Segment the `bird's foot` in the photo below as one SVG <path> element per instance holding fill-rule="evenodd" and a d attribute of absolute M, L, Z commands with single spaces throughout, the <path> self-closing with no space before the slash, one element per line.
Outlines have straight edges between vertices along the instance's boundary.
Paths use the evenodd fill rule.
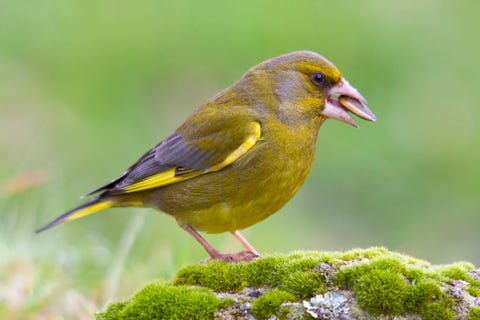
<path fill-rule="evenodd" d="M 236 253 L 228 254 L 222 254 L 218 251 L 213 254 L 212 254 L 210 259 L 203 260 L 202 263 L 207 262 L 214 260 L 221 260 L 223 261 L 236 263 L 241 262 L 247 262 L 259 257 L 261 257 L 259 255 L 248 251 L 241 251 Z"/>
<path fill-rule="evenodd" d="M 229 254 L 222 254 L 214 259 L 218 259 L 229 262 L 245 262 L 250 261 L 258 257 L 259 257 L 259 255 L 251 252 L 249 251 L 240 251 L 240 252 Z"/>

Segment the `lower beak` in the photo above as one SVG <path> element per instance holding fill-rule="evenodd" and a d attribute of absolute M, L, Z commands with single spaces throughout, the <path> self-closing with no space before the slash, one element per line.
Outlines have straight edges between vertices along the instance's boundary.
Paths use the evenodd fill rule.
<path fill-rule="evenodd" d="M 325 117 L 338 120 L 353 126 L 358 127 L 349 112 L 350 112 L 368 121 L 376 121 L 376 117 L 368 107 L 365 98 L 343 78 L 342 78 L 340 82 L 331 89 L 326 98 L 324 109 L 319 113 Z"/>

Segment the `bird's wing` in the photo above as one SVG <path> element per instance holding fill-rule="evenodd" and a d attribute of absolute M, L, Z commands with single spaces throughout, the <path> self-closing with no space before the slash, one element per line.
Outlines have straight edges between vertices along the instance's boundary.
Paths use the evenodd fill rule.
<path fill-rule="evenodd" d="M 259 122 L 253 120 L 249 117 L 229 117 L 218 115 L 209 117 L 206 123 L 197 122 L 185 123 L 174 133 L 144 155 L 119 178 L 106 185 L 95 190 L 89 194 L 105 190 L 110 194 L 121 194 L 142 191 L 156 188 L 189 179 L 210 172 L 217 171 L 231 164 L 252 148 L 257 142 L 261 135 L 261 127 Z"/>

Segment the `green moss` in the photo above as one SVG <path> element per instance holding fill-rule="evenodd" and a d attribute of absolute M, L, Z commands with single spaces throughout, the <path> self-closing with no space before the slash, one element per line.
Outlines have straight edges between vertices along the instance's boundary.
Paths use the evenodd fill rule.
<path fill-rule="evenodd" d="M 372 270 L 371 272 L 360 277 L 353 288 L 357 298 L 359 306 L 373 315 L 399 315 L 402 310 L 403 300 L 407 289 L 407 285 L 404 278 L 402 278 L 399 274 L 389 270 Z"/>
<path fill-rule="evenodd" d="M 424 279 L 425 279 L 425 272 L 423 268 L 417 265 L 410 265 L 408 266 L 407 266 L 403 274 L 409 281 L 413 283 L 420 282 Z"/>
<path fill-rule="evenodd" d="M 366 249 L 354 249 L 341 254 L 338 258 L 343 261 L 360 260 L 366 259 L 369 260 L 376 260 L 380 258 L 388 258 L 396 260 L 401 263 L 405 265 L 430 266 L 430 264 L 423 260 L 417 259 L 407 255 L 404 255 L 392 252 L 387 249 L 383 247 L 374 247 Z"/>
<path fill-rule="evenodd" d="M 475 307 L 471 309 L 468 315 L 468 320 L 480 320 L 480 307 Z"/>
<path fill-rule="evenodd" d="M 155 282 L 145 287 L 135 295 L 126 303 L 114 304 L 105 311 L 96 315 L 96 319 L 107 320 L 122 319 L 212 319 L 215 312 L 223 303 L 210 290 L 202 288 L 192 288 L 181 286 L 174 286 L 160 282 Z"/>
<path fill-rule="evenodd" d="M 252 313 L 256 318 L 263 319 L 267 318 L 278 313 L 280 305 L 284 302 L 290 301 L 295 301 L 295 297 L 291 294 L 285 291 L 277 289 L 266 292 L 256 300 L 252 307 Z"/>
<path fill-rule="evenodd" d="M 280 286 L 280 288 L 294 295 L 298 299 L 306 299 L 315 295 L 325 292 L 325 283 L 323 279 L 318 272 L 311 271 L 305 272 L 301 271 L 297 271 L 289 275 L 285 280 Z"/>
<path fill-rule="evenodd" d="M 443 276 L 449 279 L 456 280 L 463 280 L 469 282 L 474 281 L 473 276 L 472 278 L 469 274 L 468 276 L 468 271 L 474 269 L 473 265 L 464 262 L 460 262 L 460 263 L 453 264 L 448 266 L 442 266 L 435 268 L 436 273 L 441 276 Z"/>
<path fill-rule="evenodd" d="M 350 267 L 345 268 L 341 270 L 337 273 L 337 283 L 345 287 L 352 288 L 359 279 L 364 275 L 376 270 L 383 271 L 390 271 L 391 273 L 402 274 L 406 273 L 406 267 L 394 258 L 380 258 L 382 257 L 374 259 L 367 263 L 363 263 L 354 265 Z"/>
<path fill-rule="evenodd" d="M 430 303 L 440 300 L 443 296 L 440 286 L 433 280 L 428 279 L 419 282 L 414 285 L 410 286 L 406 291 L 405 295 L 404 306 L 407 312 L 414 313 L 424 309 Z"/>
<path fill-rule="evenodd" d="M 353 288 L 358 300 L 359 305 L 373 315 L 397 315 L 403 312 L 417 313 L 423 315 L 425 319 L 431 319 L 430 316 L 438 316 L 442 319 L 448 319 L 453 313 L 449 306 L 452 302 L 447 303 L 439 285 L 440 280 L 447 281 L 457 279 L 461 279 L 475 284 L 475 280 L 467 274 L 471 267 L 465 264 L 457 264 L 447 267 L 437 267 L 434 272 L 427 272 L 420 266 L 429 265 L 424 262 L 406 256 L 394 255 L 390 253 L 385 256 L 377 256 L 367 262 L 344 268 L 337 273 L 337 284 L 346 288 Z"/>
<path fill-rule="evenodd" d="M 95 315 L 96 320 L 111 320 L 118 319 L 118 317 L 119 313 L 123 310 L 128 303 L 129 302 L 113 302 L 115 303 L 110 303 L 106 310 L 102 312 Z"/>
<path fill-rule="evenodd" d="M 223 309 L 228 307 L 234 304 L 235 302 L 235 300 L 234 299 L 226 298 L 220 300 L 218 306 L 219 309 Z"/>
<path fill-rule="evenodd" d="M 305 298 L 324 291 L 325 282 L 319 273 L 312 271 L 315 266 L 322 262 L 332 264 L 349 260 L 378 258 L 377 264 L 382 264 L 382 255 L 392 255 L 384 248 L 373 248 L 366 250 L 357 249 L 344 253 L 296 252 L 286 256 L 278 255 L 268 256 L 245 263 L 237 264 L 228 263 L 221 261 L 212 261 L 205 264 L 189 266 L 180 270 L 173 281 L 174 285 L 189 285 L 206 287 L 218 292 L 237 292 L 248 286 L 256 287 L 265 286 L 274 288 L 278 287 L 293 294 L 298 298 Z M 399 262 L 393 258 L 384 260 L 383 264 L 391 264 L 391 268 L 403 268 Z M 355 273 L 350 276 L 355 278 Z"/>
<path fill-rule="evenodd" d="M 174 280 L 174 285 L 196 285 L 212 289 L 217 292 L 225 292 L 236 291 L 247 285 L 246 283 L 242 283 L 243 278 L 239 266 L 240 264 L 231 264 L 221 261 L 212 261 L 202 265 L 194 265 L 188 266 L 180 270 Z"/>
<path fill-rule="evenodd" d="M 466 288 L 466 291 L 471 295 L 474 297 L 480 297 L 480 288 L 478 286 L 474 286 L 470 285 L 470 286 Z"/>
<path fill-rule="evenodd" d="M 173 282 L 175 285 L 196 285 L 209 288 L 218 292 L 230 292 L 239 291 L 247 286 L 262 287 L 260 286 L 279 287 L 287 283 L 285 290 L 292 290 L 292 294 L 301 297 L 309 294 L 306 292 L 315 292 L 315 289 L 319 289 L 323 288 L 323 282 L 318 275 L 313 275 L 312 269 L 319 263 L 332 259 L 324 254 L 311 252 L 306 254 L 296 253 L 286 256 L 269 256 L 249 262 L 245 263 L 234 264 L 221 261 L 212 261 L 202 265 L 194 265 L 181 269 L 177 274 Z M 292 276 L 298 280 L 305 279 L 298 285 L 294 285 L 291 280 Z M 316 280 L 311 284 L 305 284 L 306 279 L 313 280 L 316 276 Z M 301 273 L 308 273 L 302 276 Z M 306 289 L 302 290 L 302 286 Z"/>
<path fill-rule="evenodd" d="M 445 299 L 436 303 L 429 304 L 422 310 L 420 312 L 422 319 L 449 320 L 455 320 L 455 315 L 451 308 L 455 305 L 454 301 L 451 299 Z"/>
<path fill-rule="evenodd" d="M 359 260 L 364 259 L 372 259 L 376 257 L 385 255 L 386 254 L 390 254 L 390 253 L 386 248 L 382 247 L 372 247 L 374 248 L 364 249 L 353 249 L 344 253 L 340 256 L 340 259 L 345 261 L 349 261 L 357 259 Z"/>
<path fill-rule="evenodd" d="M 452 265 L 446 266 L 442 266 L 434 268 L 433 272 L 427 273 L 432 277 L 439 280 L 439 281 L 450 282 L 453 280 L 461 280 L 470 283 L 466 290 L 469 294 L 475 297 L 480 297 L 480 280 L 477 280 L 468 272 L 474 269 L 474 266 L 469 263 L 464 262 L 460 262 Z"/>
<path fill-rule="evenodd" d="M 359 259 L 377 259 L 370 267 L 369 263 L 367 268 L 390 268 L 399 272 L 403 272 L 405 268 L 398 260 L 400 256 L 405 261 L 419 261 L 412 258 L 390 253 L 384 248 L 372 248 L 365 250 L 356 249 L 344 253 L 296 252 L 286 256 L 282 255 L 271 255 L 245 263 L 234 264 L 221 261 L 213 261 L 200 265 L 194 265 L 181 269 L 177 274 L 173 282 L 177 285 L 196 285 L 209 288 L 219 292 L 230 292 L 239 291 L 245 287 L 250 286 L 261 287 L 259 286 L 278 287 L 288 283 L 283 289 L 289 291 L 298 297 L 304 297 L 310 293 L 321 292 L 324 285 L 324 281 L 312 273 L 312 268 L 322 262 L 332 265 L 341 262 Z M 291 277 L 293 277 L 300 281 L 300 285 L 293 285 Z M 306 279 L 314 280 L 314 284 L 306 284 Z M 351 278 L 355 278 L 357 274 L 351 274 Z M 357 270 L 360 274 L 366 270 Z"/>

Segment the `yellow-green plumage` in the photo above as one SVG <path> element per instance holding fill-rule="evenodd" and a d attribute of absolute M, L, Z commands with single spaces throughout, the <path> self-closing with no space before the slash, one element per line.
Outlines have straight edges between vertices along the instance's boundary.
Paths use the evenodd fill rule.
<path fill-rule="evenodd" d="M 174 133 L 148 152 L 121 177 L 93 192 L 103 192 L 88 205 L 84 205 L 65 214 L 46 227 L 50 227 L 75 216 L 79 217 L 91 213 L 93 207 L 128 206 L 153 207 L 171 215 L 204 246 L 212 257 L 216 258 L 216 252 L 193 229 L 213 233 L 230 231 L 238 238 L 236 231 L 250 226 L 276 212 L 291 199 L 304 182 L 310 170 L 314 156 L 318 130 L 325 119 L 330 117 L 355 125 L 347 111 L 352 112 L 368 120 L 376 120 L 367 107 L 364 98 L 344 80 L 338 70 L 324 58 L 312 52 L 300 51 L 272 59 L 253 67 L 236 83 L 216 95 L 198 108 Z M 242 237 L 241 242 L 249 249 L 253 249 Z"/>
<path fill-rule="evenodd" d="M 207 174 L 182 182 L 151 191 L 144 203 L 148 206 L 155 207 L 176 217 L 180 224 L 186 223 L 199 230 L 213 233 L 240 230 L 264 219 L 278 210 L 292 197 L 303 183 L 310 170 L 314 155 L 316 135 L 310 135 L 307 128 L 300 128 L 292 130 L 279 123 L 265 121 L 266 129 L 262 131 L 262 141 L 258 142 L 249 152 L 230 165 L 219 171 Z M 285 129 L 291 131 L 288 135 L 278 136 L 279 131 L 284 133 Z M 320 126 L 320 118 L 312 126 Z"/>

